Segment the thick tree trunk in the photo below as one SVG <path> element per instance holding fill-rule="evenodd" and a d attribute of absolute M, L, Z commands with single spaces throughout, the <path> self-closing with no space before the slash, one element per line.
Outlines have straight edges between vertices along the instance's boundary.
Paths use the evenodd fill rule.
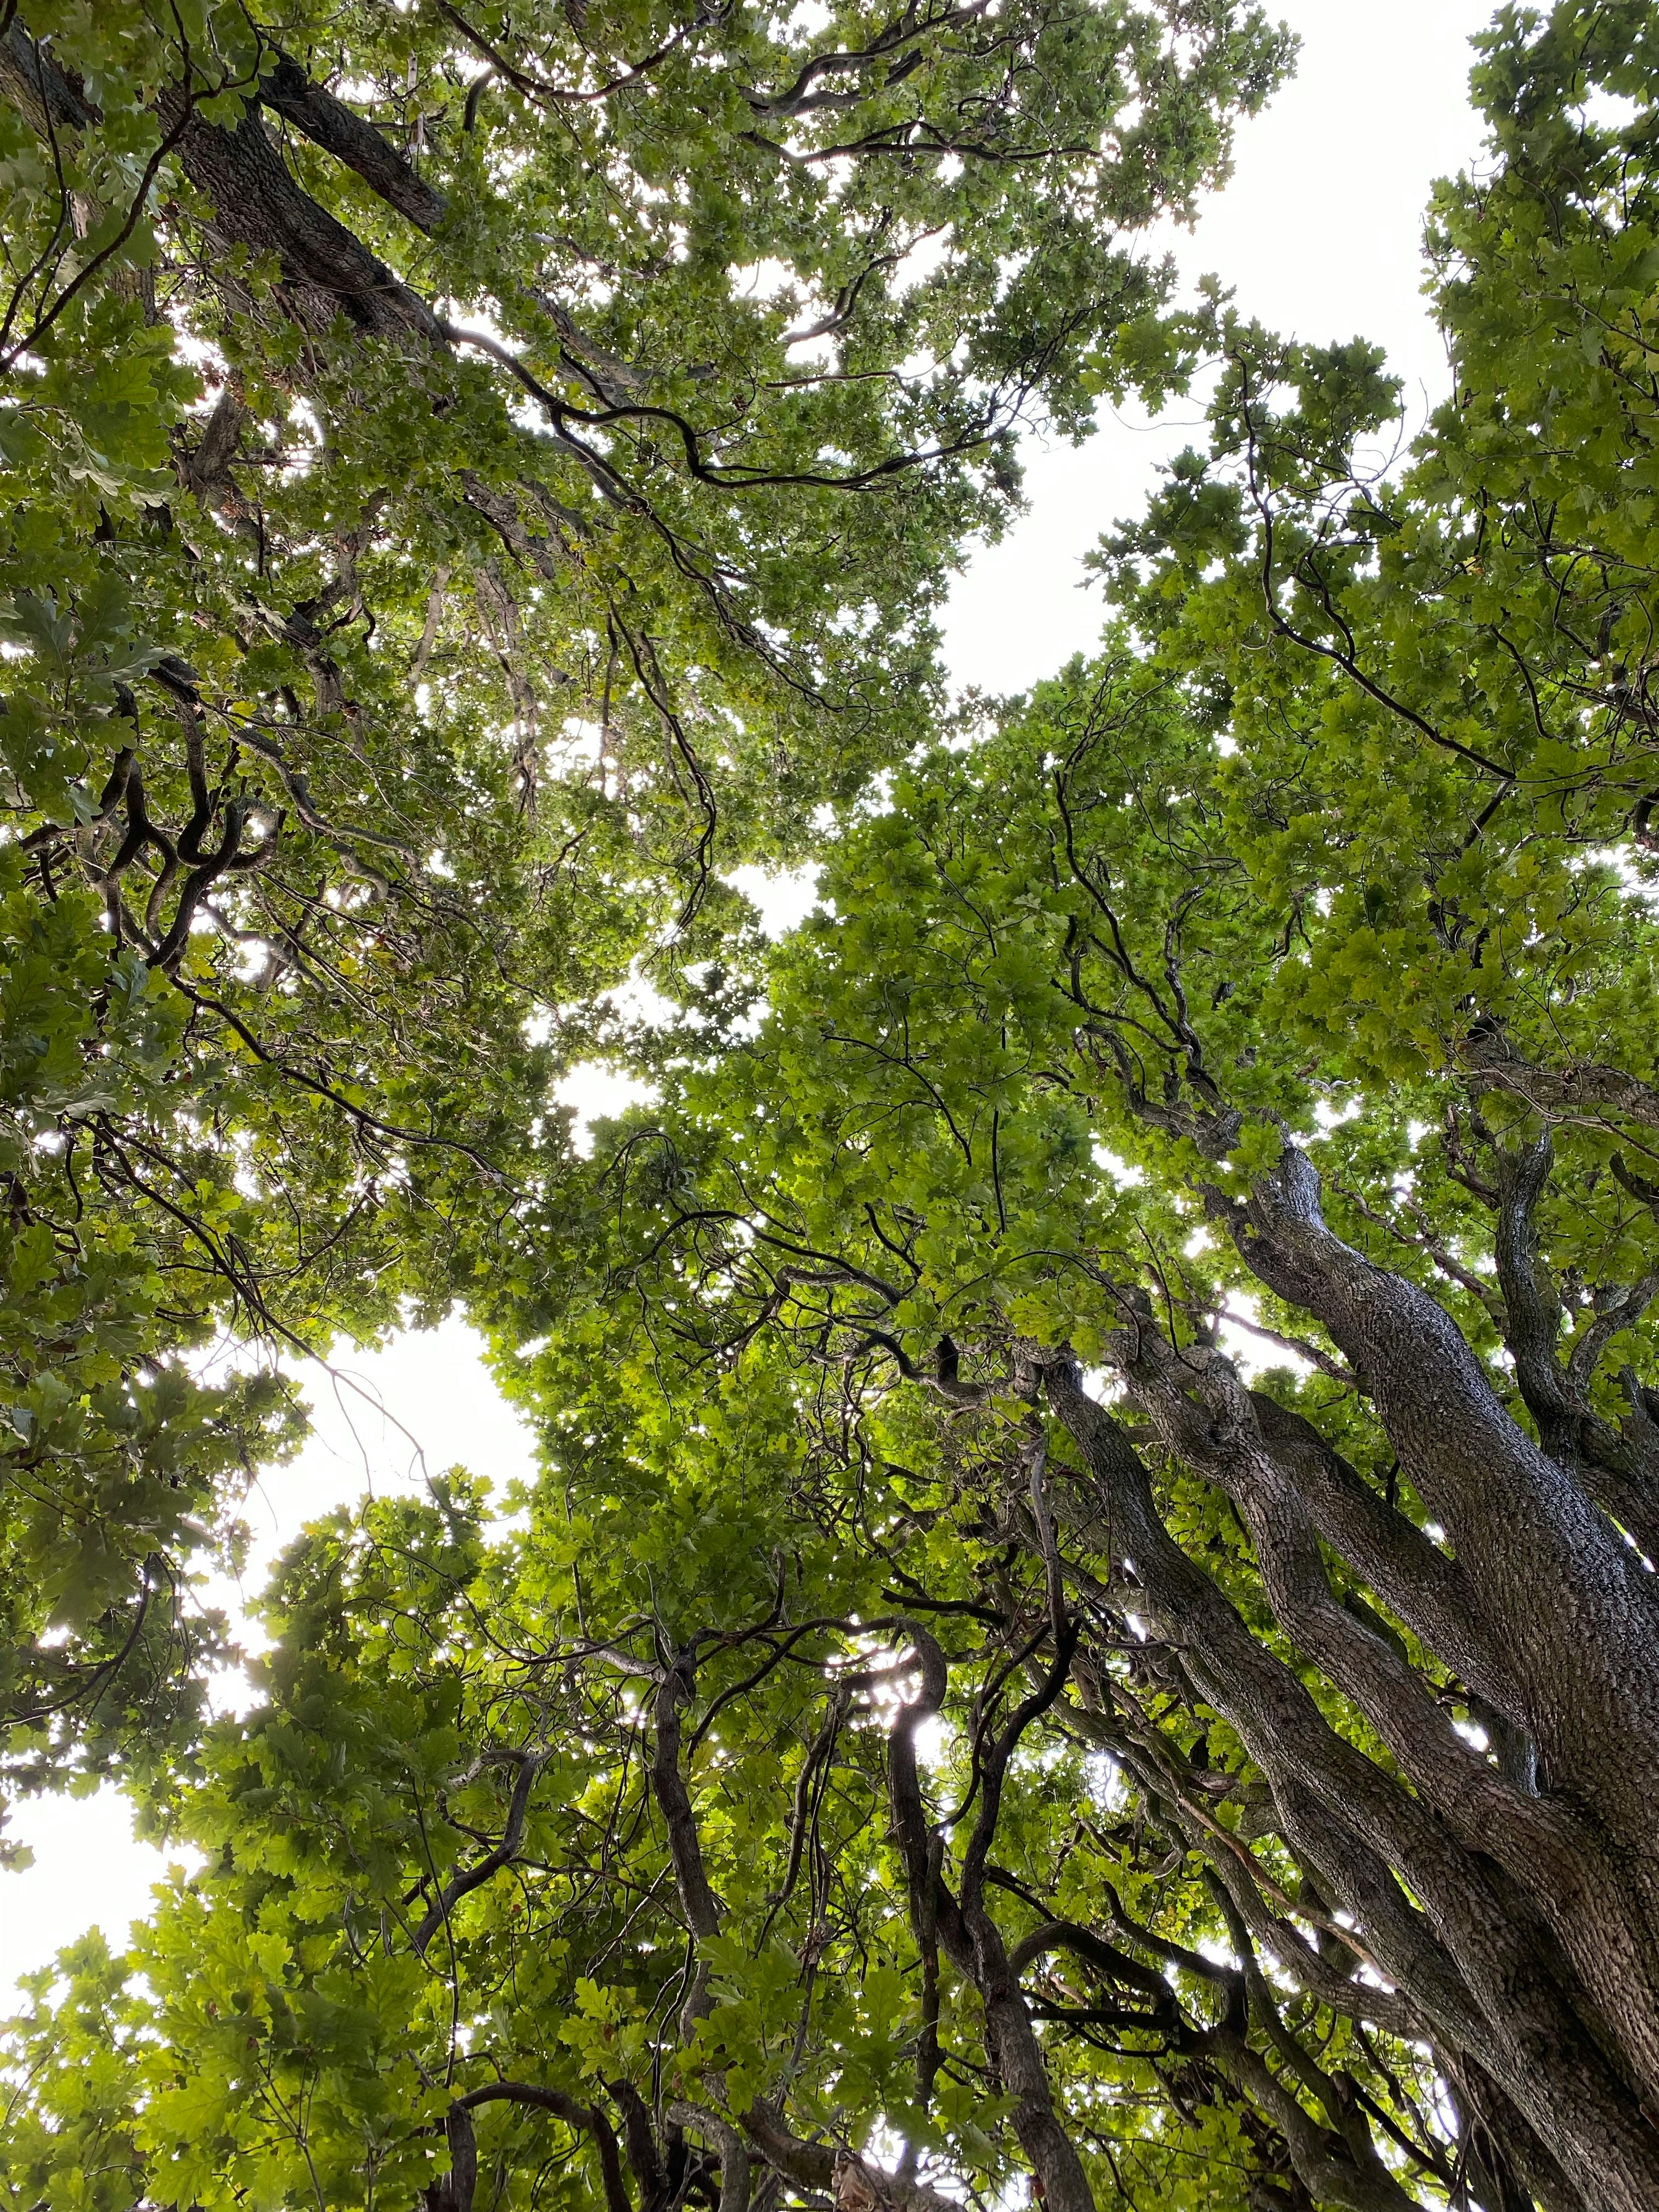
<path fill-rule="evenodd" d="M 1638 1939 L 1653 1976 L 1659 1951 L 1659 1836 L 1652 1810 L 1659 1800 L 1659 1582 L 1600 1511 L 1580 1480 L 1518 1427 L 1450 1317 L 1427 1292 L 1354 1252 L 1328 1229 L 1320 1212 L 1318 1177 L 1304 1154 L 1288 1146 L 1277 1172 L 1230 1217 L 1243 1257 L 1269 1289 L 1318 1318 L 1359 1376 L 1401 1465 L 1444 1530 L 1464 1579 L 1471 1624 L 1513 1686 L 1517 1712 L 1537 1748 L 1543 1790 L 1589 1829 L 1601 1828 L 1637 1905 Z M 1651 2019 L 1624 2024 L 1632 2044 L 1659 2054 L 1659 2032 Z"/>
<path fill-rule="evenodd" d="M 1641 1904 L 1599 1828 L 1559 1800 L 1516 1785 L 1460 1735 L 1401 1650 L 1335 1599 L 1310 1518 L 1296 1486 L 1267 1443 L 1252 1399 L 1223 1357 L 1201 1346 L 1178 1352 L 1144 1328 L 1123 1340 L 1120 1363 L 1134 1396 L 1172 1451 L 1232 1497 L 1251 1535 L 1268 1600 L 1284 1630 L 1364 1714 L 1419 1796 L 1438 1812 L 1469 1856 L 1472 1880 L 1480 1860 L 1492 1859 L 1571 1960 L 1598 2037 L 1620 2051 L 1644 2093 L 1659 2090 L 1659 1981 L 1644 1935 Z M 1518 1700 L 1498 1683 L 1501 1708 L 1510 1711 Z"/>
<path fill-rule="evenodd" d="M 366 246 L 300 187 L 283 164 L 253 106 L 231 131 L 196 112 L 197 88 L 182 83 L 165 88 L 155 103 L 156 115 L 187 177 L 215 205 L 217 231 L 228 243 L 277 260 L 290 306 L 301 322 L 320 333 L 342 313 L 362 331 L 386 337 L 442 342 L 439 319 Z M 259 93 L 307 136 L 359 173 L 386 202 L 428 230 L 441 218 L 445 203 L 374 130 L 282 56 Z M 58 66 L 48 51 L 14 22 L 0 42 L 0 89 L 43 140 L 85 130 L 100 120 L 96 105 Z"/>
<path fill-rule="evenodd" d="M 349 230 L 296 185 L 270 141 L 255 107 L 231 131 L 187 112 L 191 95 L 184 88 L 169 88 L 156 104 L 165 130 L 180 130 L 177 157 L 193 185 L 214 204 L 220 229 L 235 243 L 278 261 L 286 290 L 301 320 L 320 332 L 341 313 L 366 334 L 430 345 L 443 343 L 441 326 L 434 313 Z"/>
<path fill-rule="evenodd" d="M 1230 1722 L 1270 1783 L 1285 1838 L 1328 1883 L 1387 1977 L 1419 2012 L 1425 2032 L 1455 2060 L 1465 2057 L 1520 2114 L 1547 2158 L 1573 2179 L 1589 2212 L 1629 2212 L 1659 2203 L 1659 2130 L 1644 2112 L 1634 2072 L 1613 2053 L 1645 2040 L 1625 2002 L 1620 2037 L 1607 2037 L 1607 1999 L 1626 1990 L 1613 1958 L 1601 1974 L 1602 2004 L 1592 2002 L 1534 1905 L 1485 1853 L 1328 1726 L 1304 1686 L 1261 1643 L 1164 1528 L 1147 1474 L 1118 1424 L 1084 1393 L 1075 1368 L 1059 1363 L 1046 1371 L 1048 1400 L 1102 1489 L 1100 1506 L 1138 1580 L 1155 1631 L 1177 1648 L 1201 1696 Z M 1264 1468 L 1247 1493 L 1275 1565 L 1262 1567 L 1300 1631 L 1316 1632 L 1334 1663 L 1364 1672 L 1372 1689 L 1385 1679 L 1384 1642 L 1331 1622 L 1334 1603 L 1304 1530 Z M 1489 1767 L 1484 1782 L 1458 1765 L 1459 1785 L 1482 1793 L 1504 1783 Z M 1183 1419 L 1181 1449 L 1196 1452 L 1202 1439 Z"/>

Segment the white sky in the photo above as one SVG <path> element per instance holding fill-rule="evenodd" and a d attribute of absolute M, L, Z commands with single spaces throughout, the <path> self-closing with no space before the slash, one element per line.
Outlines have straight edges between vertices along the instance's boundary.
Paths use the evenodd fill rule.
<path fill-rule="evenodd" d="M 1385 343 L 1418 419 L 1446 386 L 1443 357 L 1420 300 L 1420 221 L 1431 179 L 1464 166 L 1478 153 L 1477 126 L 1466 102 L 1467 39 L 1490 18 L 1488 0 L 1279 0 L 1278 11 L 1304 38 L 1298 76 L 1240 137 L 1235 179 L 1190 233 L 1173 233 L 1168 242 L 1188 280 L 1212 270 L 1235 289 L 1242 310 L 1285 331 L 1322 341 L 1363 336 Z M 1194 439 L 1198 410 L 1189 404 L 1154 422 L 1127 410 L 1085 446 L 1027 453 L 1029 514 L 998 547 L 979 552 L 953 588 L 944 629 L 954 680 L 1001 693 L 1021 690 L 1096 641 L 1099 599 L 1082 586 L 1081 558 L 1118 518 L 1134 512 L 1152 486 L 1158 465 Z M 114 1942 L 146 1905 L 164 1856 L 133 1841 L 124 1804 L 107 1791 L 89 1801 L 47 1801 L 17 1810 L 9 1833 L 33 1847 L 36 1863 L 21 1875 L 0 1875 L 0 2009 L 17 1974 L 38 1967 L 95 1921 Z M 346 1364 L 422 1448 L 434 1471 L 460 1462 L 501 1484 L 532 1468 L 526 1432 L 489 1382 L 471 1332 L 457 1322 Z M 272 1472 L 250 1511 L 258 1550 L 248 1586 L 305 1519 L 373 1486 L 379 1492 L 419 1487 L 419 1469 L 407 1437 L 321 1377 L 308 1386 L 318 1432 L 294 1466 Z M 782 927 L 807 902 L 784 895 L 769 901 L 768 926 Z"/>
<path fill-rule="evenodd" d="M 1413 428 L 1448 386 L 1443 347 L 1421 301 L 1420 227 L 1431 180 L 1467 166 L 1479 150 L 1478 125 L 1467 102 L 1468 40 L 1495 12 L 1488 0 L 1281 0 L 1268 10 L 1293 27 L 1304 41 L 1297 75 L 1267 110 L 1239 131 L 1234 179 L 1210 204 L 1193 231 L 1161 231 L 1155 246 L 1172 252 L 1187 280 L 1213 271 L 1234 291 L 1241 312 L 1280 331 L 1317 342 L 1364 337 L 1387 345 L 1393 370 L 1405 378 Z M 1162 419 L 1128 408 L 1081 449 L 1065 445 L 1025 455 L 1030 513 L 999 545 L 980 554 L 952 592 L 944 633 L 955 680 L 996 693 L 1024 689 L 1096 642 L 1102 614 L 1097 592 L 1083 586 L 1079 562 L 1118 518 L 1135 514 L 1153 486 L 1158 465 L 1193 441 L 1202 421 L 1197 403 L 1176 404 Z"/>

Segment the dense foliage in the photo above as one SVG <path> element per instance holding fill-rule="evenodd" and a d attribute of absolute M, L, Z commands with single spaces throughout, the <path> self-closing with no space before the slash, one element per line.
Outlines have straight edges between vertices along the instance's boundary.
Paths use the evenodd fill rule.
<path fill-rule="evenodd" d="M 325 1345 L 447 1296 L 453 1251 L 562 1164 L 538 1148 L 538 1112 L 638 957 L 693 959 L 740 922 L 720 872 L 798 850 L 813 813 L 901 748 L 937 696 L 930 614 L 964 532 L 995 528 L 1014 497 L 1013 429 L 1033 412 L 1080 430 L 1096 391 L 1162 374 L 1156 310 L 1168 281 L 1131 234 L 1221 173 L 1231 121 L 1273 82 L 1284 46 L 1250 9 L 1124 4 L 779 11 L 754 7 L 168 5 L 8 3 L 0 20 L 3 699 L 5 1338 L 0 1712 L 23 1781 L 187 1741 L 217 1635 L 185 1593 L 193 1553 L 234 1543 L 236 1492 L 288 1421 L 270 1378 L 209 1389 L 196 1354 L 227 1325 L 243 1343 Z"/>
<path fill-rule="evenodd" d="M 502 1046 L 431 1087 L 461 1032 L 448 966 L 386 963 L 352 1027 L 366 1112 L 472 1144 L 511 1193 L 410 1152 L 343 1243 L 382 1295 L 464 1297 L 541 1438 L 538 1482 L 504 1501 L 457 1469 L 427 1502 L 343 1509 L 290 1551 L 265 1603 L 274 1644 L 247 1715 L 174 1735 L 151 1801 L 204 1855 L 120 1960 L 88 1938 L 15 2023 L 5 2179 L 15 2204 L 678 2208 L 1176 2207 L 1637 2212 L 1659 2200 L 1659 1042 L 1653 1021 L 1659 808 L 1659 45 L 1648 9 L 1564 1 L 1546 18 L 1506 10 L 1480 49 L 1487 165 L 1437 193 L 1428 243 L 1455 389 L 1408 455 L 1391 459 L 1395 392 L 1372 349 L 1283 343 L 1227 307 L 1079 338 L 1079 384 L 1216 365 L 1209 441 L 1098 556 L 1113 613 L 1100 653 L 1003 708 L 945 722 L 924 682 L 873 705 L 857 760 L 817 750 L 799 803 L 836 803 L 814 915 L 769 950 L 708 890 L 658 976 L 671 1012 L 632 1045 L 659 1092 L 577 1163 L 510 1024 L 552 967 L 511 803 L 466 867 L 505 872 L 501 916 L 477 924 Z M 132 940 L 127 994 L 99 1001 L 123 1132 L 175 1065 L 226 1086 L 201 1143 L 327 1175 L 343 1109 L 322 1094 L 303 1116 L 179 1017 L 155 946 Z M 600 951 L 574 909 L 558 954 L 592 993 L 684 894 L 684 838 L 665 787 Z M 788 746 L 776 792 L 732 825 L 745 852 L 794 850 Z M 347 1000 L 319 973 L 269 1015 L 307 1042 Z M 852 681 L 891 684 L 908 653 L 833 623 Z M 411 870 L 383 898 L 447 948 L 446 910 Z M 236 1255 L 254 1295 L 281 1275 L 274 1233 L 255 1222 Z M 1212 16 L 1181 11 L 1179 52 L 1201 90 Z M 15 932 L 63 926 L 20 875 Z M 217 1439 L 271 1414 L 237 1398 L 203 1425 Z M 842 554 L 801 584 L 808 629 Z"/>

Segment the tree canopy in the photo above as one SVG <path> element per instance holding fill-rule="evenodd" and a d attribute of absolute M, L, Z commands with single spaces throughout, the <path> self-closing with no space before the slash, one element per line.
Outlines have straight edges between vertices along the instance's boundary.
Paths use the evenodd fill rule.
<path fill-rule="evenodd" d="M 641 956 L 692 960 L 735 926 L 722 870 L 799 852 L 815 812 L 904 747 L 939 698 L 931 614 L 965 532 L 995 528 L 1017 494 L 1012 434 L 1034 413 L 1079 431 L 1098 391 L 1167 378 L 1157 313 L 1170 279 L 1133 235 L 1222 173 L 1232 119 L 1265 96 L 1286 47 L 1249 7 L 974 5 L 803 15 L 758 8 L 161 6 L 7 6 L 0 34 L 6 276 L 2 313 L 4 851 L 7 1494 L 0 1513 L 1 1697 L 21 1778 L 117 1762 L 189 1734 L 217 1636 L 184 1595 L 193 1549 L 232 1541 L 238 1480 L 282 1444 L 286 1417 L 268 1375 L 207 1387 L 198 1355 L 218 1332 L 319 1348 L 451 1294 L 453 1241 L 482 1237 L 550 1167 L 537 1133 L 551 1080 L 585 1051 L 604 996 Z"/>
<path fill-rule="evenodd" d="M 559 15 L 418 9 L 258 31 L 13 21 L 18 361 L 13 860 L 10 1580 L 19 1780 L 124 1765 L 156 1823 L 201 1850 L 122 1956 L 90 1937 L 36 1980 L 9 2045 L 15 2094 L 0 2170 L 14 2205 L 940 2210 L 945 2205 L 1637 2212 L 1659 2200 L 1659 1036 L 1653 1020 L 1659 852 L 1659 43 L 1631 0 L 1500 13 L 1476 60 L 1486 160 L 1435 194 L 1427 253 L 1454 390 L 1407 451 L 1377 350 L 1281 340 L 1215 295 L 1182 311 L 1109 234 L 1188 199 L 1285 58 L 1282 41 L 1219 9 L 921 11 L 805 29 L 733 13 L 611 27 L 570 0 Z M 538 1480 L 505 1500 L 458 1468 L 421 1503 L 343 1504 L 283 1558 L 246 1712 L 209 1718 L 172 1598 L 195 1542 L 233 1541 L 234 1474 L 295 1417 L 258 1367 L 211 1385 L 190 1355 L 212 1333 L 375 1329 L 460 1303 L 538 1436 Z M 1101 648 L 1018 701 L 947 705 L 927 618 L 953 548 L 1012 497 L 1003 434 L 1023 406 L 1074 428 L 1103 389 L 1185 387 L 1206 372 L 1209 434 L 1096 556 L 1111 611 Z M 51 384 L 104 314 L 162 430 L 143 483 L 94 481 Z M 602 1034 L 654 1087 L 578 1158 L 547 1085 Z M 720 871 L 785 854 L 819 863 L 817 908 L 769 946 Z M 153 243 L 71 295 L 138 178 Z M 665 1012 L 628 1028 L 605 993 L 645 958 Z"/>

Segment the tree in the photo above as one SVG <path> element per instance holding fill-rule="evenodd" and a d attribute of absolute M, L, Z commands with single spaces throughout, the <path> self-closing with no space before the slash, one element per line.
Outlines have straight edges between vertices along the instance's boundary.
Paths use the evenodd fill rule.
<path fill-rule="evenodd" d="M 888 757 L 937 689 L 929 613 L 965 532 L 996 527 L 1017 495 L 1011 435 L 1033 409 L 1081 429 L 1100 351 L 1157 385 L 1152 331 L 1168 281 L 1132 234 L 1223 172 L 1232 118 L 1265 96 L 1286 48 L 1248 8 L 842 9 L 811 32 L 766 9 L 516 7 L 15 5 L 0 15 L 5 283 L 0 323 L 5 846 L 8 1263 L 4 1716 L 17 1778 L 27 1784 L 189 1732 L 216 1628 L 191 1618 L 192 1558 L 235 1543 L 235 1487 L 293 1429 L 270 1375 L 209 1391 L 187 1362 L 228 1328 L 251 1358 L 374 1333 L 448 1291 L 448 1251 L 521 1203 L 550 1082 L 585 1052 L 635 957 L 696 960 L 744 922 L 720 871 L 796 852 L 814 811 Z"/>
<path fill-rule="evenodd" d="M 1384 2146 L 1439 2188 L 1489 2202 L 1637 2206 L 1659 2182 L 1652 2104 L 1655 1389 L 1651 836 L 1651 61 L 1645 17 L 1559 11 L 1547 27 L 1500 26 L 1479 77 L 1504 160 L 1493 179 L 1442 194 L 1434 245 L 1459 391 L 1397 482 L 1362 462 L 1392 400 L 1374 355 L 1284 347 L 1218 313 L 1216 440 L 1103 560 L 1128 625 L 1103 661 L 1042 692 L 993 739 L 920 765 L 840 847 L 824 877 L 830 911 L 779 964 L 769 1027 L 689 1090 L 672 1175 L 633 1144 L 641 1224 L 615 1259 L 693 1374 L 766 1334 L 792 1346 L 847 1512 L 910 1612 L 988 1607 L 997 1657 L 1031 1693 L 994 1726 L 978 1687 L 962 1723 L 973 1750 L 937 1863 L 895 1746 L 893 1821 L 915 1909 L 984 2004 L 984 2045 L 1048 2201 L 1088 2203 L 1093 2184 L 1052 2118 L 1072 2053 L 1035 2071 L 1005 2003 L 1012 1959 L 1069 1952 L 1100 1994 L 1066 1993 L 1079 2041 L 1101 2018 L 1162 2036 L 1168 2098 L 1199 2104 L 1195 2059 L 1314 2202 L 1406 2202 Z M 981 1924 L 999 1761 L 1018 1746 L 1040 1775 L 1081 1741 L 1115 1759 L 1177 1868 L 1202 1877 L 1237 1992 L 1169 2026 L 1107 1954 L 1143 1833 L 1102 1842 L 1082 1808 L 1034 1865 L 1018 1820 L 1000 1869 L 1025 1911 Z M 975 1601 L 920 1531 L 973 1500 L 988 1549 Z M 904 1629 L 932 1706 L 952 1655 L 934 1626 Z M 1241 1374 L 1228 1316 L 1301 1370 Z M 1186 1929 L 1155 1919 L 1135 1936 L 1143 1974 Z M 1635 114 L 1598 126 L 1574 113 L 1592 86 Z M 905 1386 L 951 1410 L 920 1446 Z M 1454 2121 L 1447 2141 L 1416 2051 L 1430 2052 Z M 1085 2144 L 1097 2125 L 1085 2092 L 1068 2111 Z"/>
<path fill-rule="evenodd" d="M 842 811 L 815 917 L 774 952 L 739 941 L 678 979 L 679 1018 L 637 1047 L 663 1096 L 611 1127 L 588 1172 L 554 1171 L 456 1272 L 543 1440 L 543 1476 L 495 1527 L 470 1483 L 315 1528 L 283 1563 L 257 1709 L 208 1732 L 180 1821 L 210 1857 L 159 1909 L 125 1975 L 93 1945 L 17 2026 L 11 2186 L 21 2206 L 84 2171 L 112 2204 L 197 2203 L 680 2205 L 933 2208 L 1020 2185 L 1066 2212 L 1106 2204 L 1634 2212 L 1658 2194 L 1654 1797 L 1659 1083 L 1653 1032 L 1655 83 L 1650 10 L 1565 4 L 1498 19 L 1476 71 L 1493 161 L 1436 198 L 1430 250 L 1457 387 L 1401 466 L 1381 465 L 1396 398 L 1373 351 L 1285 345 L 1214 302 L 1170 346 L 1218 362 L 1210 443 L 1101 554 L 1115 611 L 1100 657 L 927 745 Z"/>

